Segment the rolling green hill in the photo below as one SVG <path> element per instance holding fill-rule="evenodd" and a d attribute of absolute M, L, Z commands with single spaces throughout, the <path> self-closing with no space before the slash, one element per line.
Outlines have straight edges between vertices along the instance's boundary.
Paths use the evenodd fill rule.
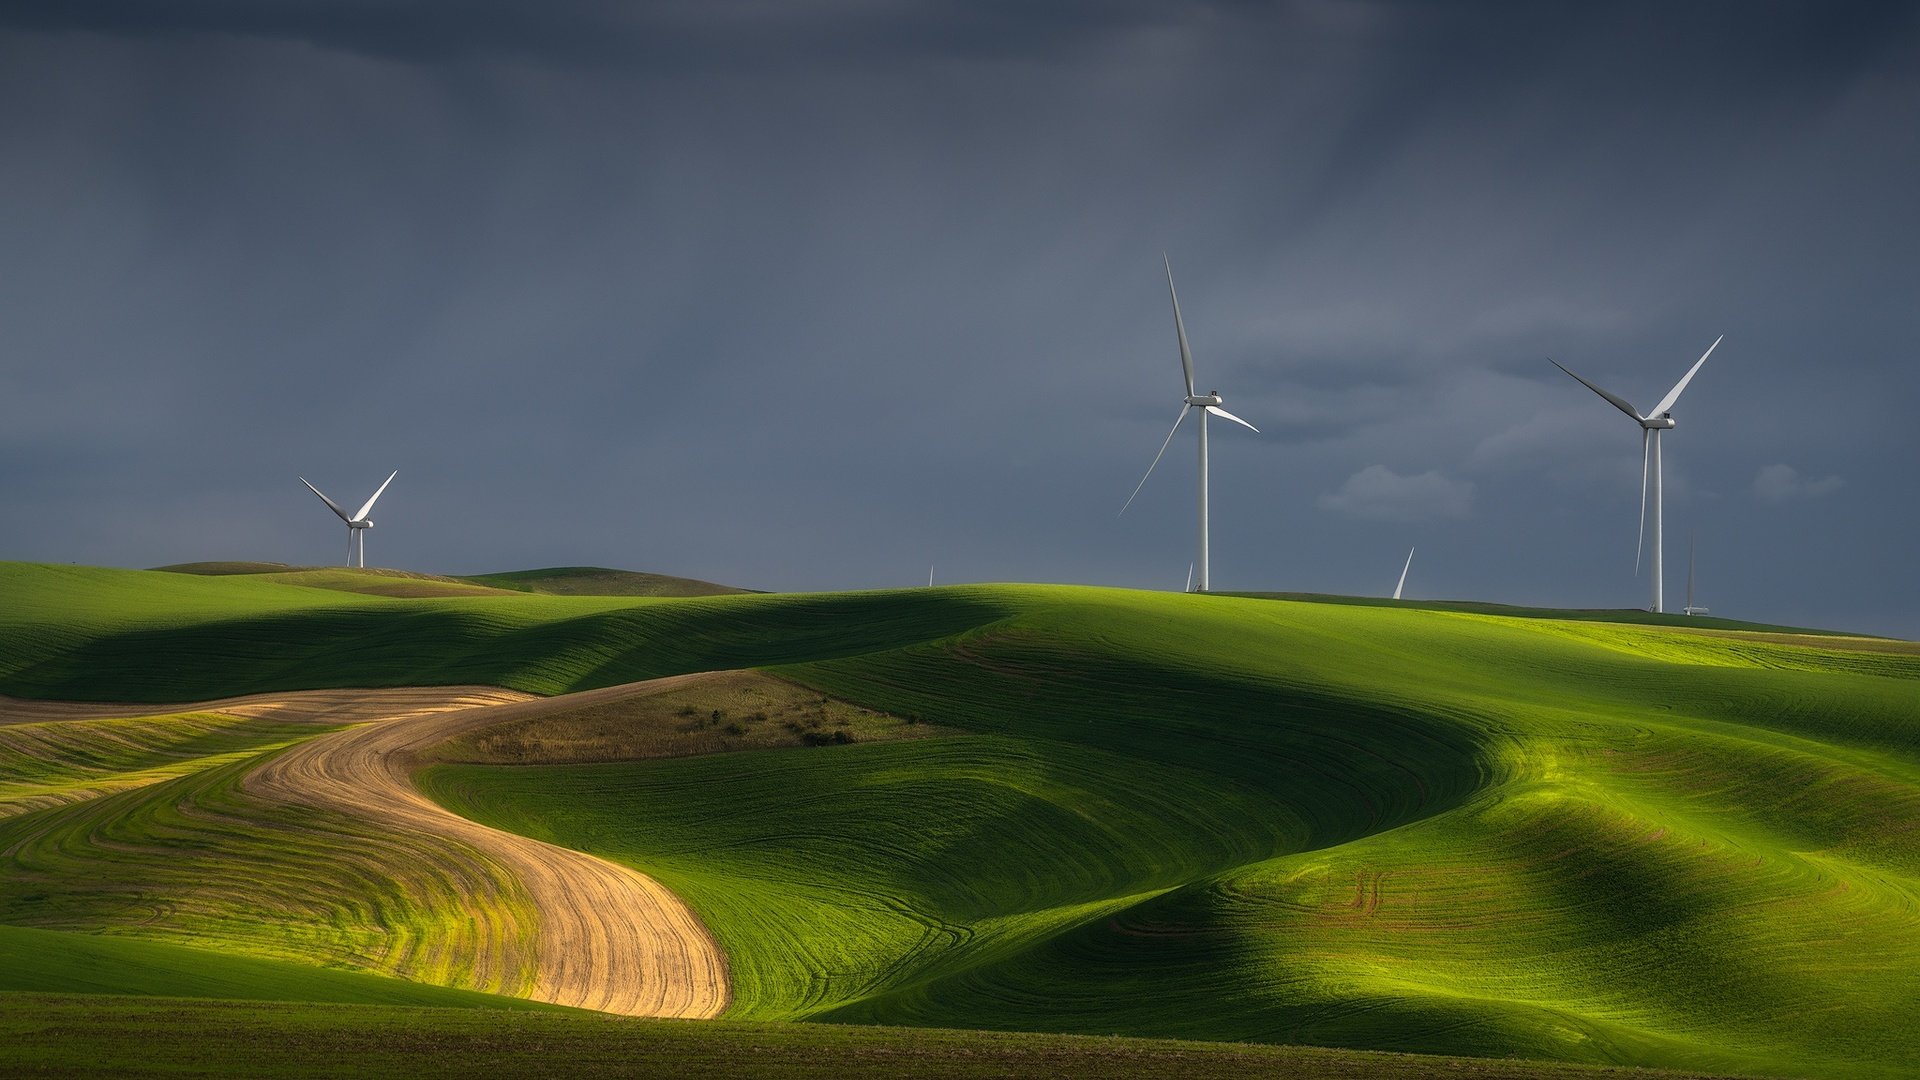
<path fill-rule="evenodd" d="M 684 671 L 759 666 L 843 700 L 932 723 L 948 734 L 914 741 L 579 765 L 437 765 L 420 776 L 431 795 L 468 817 L 634 865 L 683 895 L 720 939 L 732 967 L 735 1018 L 1163 1036 L 1792 1075 L 1906 1075 L 1920 1070 L 1907 1019 L 1920 1001 L 1920 658 L 1909 643 L 1414 608 L 1038 586 L 974 586 L 885 593 L 664 599 L 511 595 L 395 598 L 328 592 L 269 580 L 0 565 L 0 692 L 20 697 L 175 702 L 270 689 L 484 683 L 550 694 Z M 450 933 L 446 896 L 401 874 L 410 853 L 340 822 L 290 823 L 247 803 L 233 781 L 279 735 L 227 732 L 201 769 L 0 820 L 0 852 L 33 872 L 0 880 L 0 924 L 98 932 L 338 965 L 386 940 Z M 316 897 L 198 882 L 238 856 L 267 881 L 349 881 Z M 152 738 L 109 762 L 18 781 L 73 789 L 116 769 L 154 769 Z M 463 986 L 448 950 L 373 968 Z M 385 922 L 357 914 L 356 891 L 390 897 Z M 492 903 L 512 905 L 511 882 L 494 882 Z"/>

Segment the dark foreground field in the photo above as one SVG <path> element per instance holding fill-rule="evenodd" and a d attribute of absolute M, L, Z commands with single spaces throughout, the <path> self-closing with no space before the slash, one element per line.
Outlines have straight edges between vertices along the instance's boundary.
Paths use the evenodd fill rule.
<path fill-rule="evenodd" d="M 486 1010 L 252 1003 L 95 996 L 54 997 L 0 993 L 0 1074 L 22 1078 L 251 1076 L 276 1078 L 394 1076 L 423 1080 L 551 1076 L 763 1078 L 770 1080 L 901 1077 L 983 1080 L 1012 1077 L 1227 1080 L 1258 1077 L 1270 1080 L 1523 1080 L 1685 1080 L 1702 1074 L 1309 1048 L 1106 1037 L 716 1021 L 652 1021 L 578 1013 L 504 1013 Z"/>

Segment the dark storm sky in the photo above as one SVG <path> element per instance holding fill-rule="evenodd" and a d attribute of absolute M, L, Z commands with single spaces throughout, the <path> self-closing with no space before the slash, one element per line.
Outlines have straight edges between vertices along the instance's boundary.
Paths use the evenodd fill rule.
<path fill-rule="evenodd" d="M 1178 589 L 1193 553 L 1193 447 L 1187 430 L 1124 519 L 1114 517 L 1179 408 L 1180 377 L 1159 259 L 1172 256 L 1200 378 L 1263 432 L 1214 427 L 1214 587 L 1386 593 L 1417 543 L 1407 595 L 1582 606 L 1644 605 L 1633 565 L 1640 442 L 1634 425 L 1546 363 L 1550 355 L 1646 409 L 1720 333 L 1727 337 L 1681 401 L 1667 446 L 1669 598 L 1683 600 L 1687 534 L 1698 532 L 1700 599 L 1718 614 L 1920 636 L 1920 579 L 1912 565 L 1920 394 L 1920 19 L 1915 5 L 1720 3 L 799 3 L 134 2 L 0 6 L 0 557 L 137 566 L 213 558 L 338 562 L 346 532 L 295 478 L 303 474 L 351 509 L 397 467 L 368 544 L 372 563 L 443 572 L 597 563 L 777 589 L 828 589 L 967 580 L 1053 580 Z"/>

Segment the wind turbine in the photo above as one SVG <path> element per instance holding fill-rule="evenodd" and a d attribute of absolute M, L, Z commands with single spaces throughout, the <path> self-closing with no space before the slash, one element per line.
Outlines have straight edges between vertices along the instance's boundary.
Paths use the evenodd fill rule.
<path fill-rule="evenodd" d="M 1689 539 L 1689 555 L 1686 604 L 1682 612 L 1689 616 L 1709 613 L 1709 609 L 1702 606 L 1696 606 L 1694 602 L 1694 590 L 1695 536 L 1690 532 Z"/>
<path fill-rule="evenodd" d="M 352 567 L 356 565 L 355 558 L 357 551 L 359 568 L 365 568 L 364 541 L 364 530 L 371 528 L 373 523 L 367 516 L 374 504 L 397 474 L 397 469 L 380 486 L 359 510 L 351 516 L 316 487 L 302 477 L 301 481 L 337 515 L 345 522 L 349 530 L 346 566 Z"/>
<path fill-rule="evenodd" d="M 1257 432 L 1254 426 L 1220 407 L 1223 400 L 1216 390 L 1203 397 L 1196 392 L 1191 354 L 1178 302 L 1169 260 L 1164 255 L 1186 392 L 1180 412 L 1163 445 L 1120 512 L 1124 513 L 1150 476 L 1189 412 L 1199 409 L 1198 460 L 1198 498 L 1197 591 L 1206 592 L 1210 590 L 1209 547 L 1209 517 L 1208 414 L 1219 416 Z"/>
<path fill-rule="evenodd" d="M 1402 599 L 1402 593 L 1415 549 L 1411 548 L 1392 597 L 1395 601 Z"/>
<path fill-rule="evenodd" d="M 1641 496 L 1640 533 L 1636 548 L 1636 574 L 1639 566 L 1640 544 L 1645 538 L 1647 520 L 1648 486 L 1650 480 L 1653 506 L 1651 554 L 1651 612 L 1664 612 L 1663 575 L 1663 475 L 1660 437 L 1663 431 L 1676 427 L 1670 411 L 1694 376 L 1724 337 L 1720 336 L 1658 404 L 1647 414 L 1641 414 L 1628 402 L 1576 374 L 1556 361 L 1552 363 L 1640 424 L 1643 435 L 1643 476 Z"/>

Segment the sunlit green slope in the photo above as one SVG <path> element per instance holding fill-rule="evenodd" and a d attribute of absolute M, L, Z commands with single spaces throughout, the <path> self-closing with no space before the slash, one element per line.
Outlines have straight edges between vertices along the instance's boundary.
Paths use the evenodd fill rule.
<path fill-rule="evenodd" d="M 996 591 L 1020 612 L 956 638 L 784 670 L 836 694 L 980 733 L 962 738 L 795 755 L 538 769 L 443 768 L 429 786 L 460 812 L 629 862 L 663 878 L 707 916 L 735 963 L 738 1015 L 1245 1039 L 1715 1068 L 1849 1073 L 1916 1068 L 1905 1020 L 1920 999 L 1920 658 L 1612 626 L 1415 611 L 1062 589 Z"/>
<path fill-rule="evenodd" d="M 1903 646 L 1438 611 L 1056 587 L 985 586 L 878 594 L 661 600 L 527 596 L 384 598 L 224 578 L 0 564 L 0 690 L 18 696 L 164 701 L 303 687 L 491 683 L 551 693 L 688 670 L 767 665 L 828 693 L 965 732 L 921 741 L 590 766 L 438 766 L 422 779 L 448 805 L 477 819 L 625 861 L 659 877 L 699 909 L 730 955 L 737 1016 L 1182 1036 L 1836 1076 L 1920 1071 L 1906 1035 L 1920 980 L 1920 660 Z M 196 772 L 0 820 L 0 851 L 32 874 L 0 879 L 0 923 L 136 934 L 278 958 L 347 963 L 356 951 L 446 931 L 432 882 L 394 882 L 408 840 L 354 836 L 349 822 L 283 820 L 237 791 L 246 746 Z M 462 986 L 454 950 L 374 966 Z M 63 768 L 22 782 L 57 787 L 99 782 Z M 178 752 L 169 744 L 129 749 L 128 768 Z"/>
<path fill-rule="evenodd" d="M 0 925 L 0 1014 L 13 1007 L 28 1011 L 45 994 L 132 994 L 251 1001 L 329 1002 L 570 1012 L 555 1006 L 499 995 L 476 993 L 413 981 L 317 967 L 307 963 L 279 962 L 212 950 L 181 947 L 124 936 L 70 933 Z M 96 1017 L 93 1025 L 97 1036 L 107 1017 Z"/>

